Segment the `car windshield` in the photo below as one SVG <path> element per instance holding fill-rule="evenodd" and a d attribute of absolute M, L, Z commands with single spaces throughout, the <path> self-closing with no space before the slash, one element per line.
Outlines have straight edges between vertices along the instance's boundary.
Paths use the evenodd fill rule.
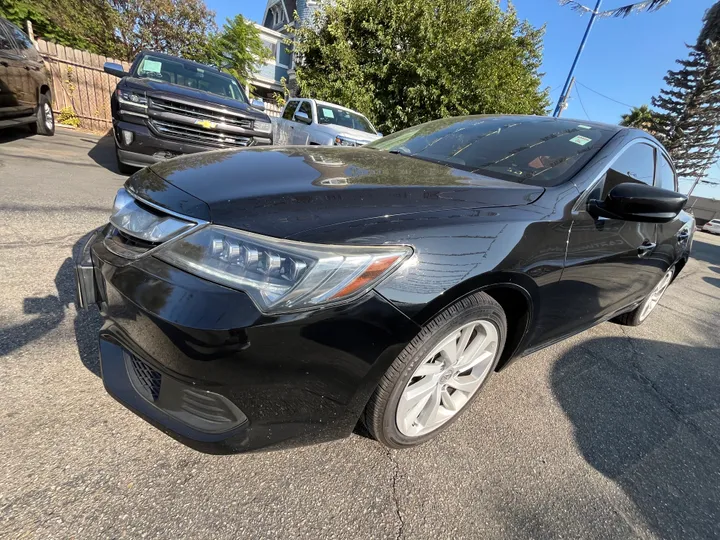
<path fill-rule="evenodd" d="M 150 79 L 195 89 L 231 99 L 248 103 L 245 95 L 237 82 L 231 77 L 210 69 L 205 69 L 189 62 L 184 62 L 180 59 L 170 59 L 145 54 L 137 66 L 134 77 Z"/>
<path fill-rule="evenodd" d="M 496 178 L 546 187 L 563 183 L 583 167 L 617 131 L 611 127 L 601 127 L 576 121 L 543 117 L 521 116 L 476 116 L 470 117 L 442 119 L 406 129 L 368 144 L 366 147 L 439 163 Z"/>
<path fill-rule="evenodd" d="M 358 113 L 327 105 L 318 103 L 317 105 L 318 121 L 319 124 L 330 124 L 361 131 L 375 135 L 376 131 L 367 119 Z"/>

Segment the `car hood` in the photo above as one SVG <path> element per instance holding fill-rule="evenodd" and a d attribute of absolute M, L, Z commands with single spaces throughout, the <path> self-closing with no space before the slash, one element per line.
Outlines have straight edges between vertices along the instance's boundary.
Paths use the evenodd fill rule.
<path fill-rule="evenodd" d="M 363 144 L 379 139 L 381 136 L 363 131 L 330 124 L 321 124 L 320 129 L 325 132 L 332 135 L 344 135 Z"/>
<path fill-rule="evenodd" d="M 500 180 L 409 157 L 363 148 L 296 146 L 206 152 L 177 158 L 151 166 L 149 170 L 175 188 L 206 204 L 213 223 L 278 237 L 288 237 L 313 228 L 384 216 L 464 208 L 485 208 L 524 205 L 534 202 L 542 195 L 544 188 Z M 162 189 L 147 194 L 154 201 L 164 205 Z M 131 178 L 129 184 L 141 197 L 143 186 Z"/>
<path fill-rule="evenodd" d="M 189 102 L 196 102 L 201 105 L 209 103 L 225 109 L 229 109 L 238 112 L 242 112 L 246 115 L 264 121 L 270 121 L 268 116 L 264 113 L 259 111 L 248 104 L 241 101 L 194 89 L 184 86 L 143 78 L 126 77 L 123 82 L 124 87 L 129 90 L 140 91 L 148 93 L 152 96 L 163 97 L 180 97 Z"/>

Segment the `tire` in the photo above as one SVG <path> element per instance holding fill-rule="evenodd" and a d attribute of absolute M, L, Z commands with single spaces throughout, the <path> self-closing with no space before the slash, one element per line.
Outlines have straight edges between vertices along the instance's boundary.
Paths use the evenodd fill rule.
<path fill-rule="evenodd" d="M 413 447 L 428 441 L 447 428 L 469 407 L 496 366 L 503 349 L 507 333 L 507 321 L 502 307 L 487 294 L 480 292 L 461 299 L 446 309 L 425 326 L 397 357 L 384 375 L 366 407 L 362 420 L 371 435 L 385 446 L 398 449 Z M 457 355 L 455 365 L 445 349 L 457 349 L 466 335 L 464 352 L 470 352 L 473 358 L 467 358 Z M 433 386 L 433 390 L 425 405 L 410 398 L 414 394 Z M 477 358 L 471 349 L 478 345 Z M 467 391 L 456 389 L 454 385 L 466 387 Z M 415 418 L 414 411 L 422 411 Z M 467 368 L 474 361 L 479 363 Z M 480 346 L 487 341 L 488 347 Z"/>
<path fill-rule="evenodd" d="M 618 316 L 612 319 L 613 322 L 626 326 L 638 326 L 644 322 L 657 305 L 673 279 L 675 270 L 672 266 L 661 279 L 653 290 L 643 301 L 638 307 L 631 311 Z"/>
<path fill-rule="evenodd" d="M 38 103 L 36 114 L 36 122 L 29 125 L 30 130 L 35 134 L 50 136 L 54 135 L 55 131 L 55 122 L 50 100 L 46 94 L 41 94 Z"/>
<path fill-rule="evenodd" d="M 134 173 L 137 169 L 130 165 L 123 163 L 120 159 L 118 148 L 116 143 L 115 148 L 115 153 L 117 168 L 120 174 L 126 175 L 130 175 Z"/>

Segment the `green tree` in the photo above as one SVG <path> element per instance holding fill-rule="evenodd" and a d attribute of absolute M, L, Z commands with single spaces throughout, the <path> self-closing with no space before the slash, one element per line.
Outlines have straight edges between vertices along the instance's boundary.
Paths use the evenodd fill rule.
<path fill-rule="evenodd" d="M 655 113 L 646 104 L 639 107 L 633 107 L 629 113 L 622 115 L 620 125 L 630 127 L 641 129 L 653 135 L 656 133 L 656 122 Z"/>
<path fill-rule="evenodd" d="M 118 39 L 118 56 L 131 60 L 137 53 L 144 49 L 154 50 L 191 59 L 203 58 L 205 54 L 209 35 L 217 29 L 214 20 L 215 13 L 208 9 L 203 0 L 109 0 L 110 4 L 115 12 L 115 26 Z"/>
<path fill-rule="evenodd" d="M 674 159 L 679 176 L 700 178 L 717 159 L 720 142 L 720 1 L 705 13 L 703 26 L 697 42 L 689 47 L 690 51 L 687 59 L 677 60 L 681 68 L 675 71 L 670 70 L 665 78 L 667 88 L 661 90 L 660 95 L 652 98 L 652 104 L 661 111 L 657 116 L 658 135 Z"/>
<path fill-rule="evenodd" d="M 237 78 L 243 85 L 247 85 L 249 79 L 252 75 L 263 62 L 271 57 L 270 51 L 262 42 L 259 31 L 251 21 L 244 19 L 242 15 L 238 15 L 231 19 L 227 19 L 221 31 L 209 38 L 203 54 L 198 59 L 203 62 L 217 67 Z"/>
<path fill-rule="evenodd" d="M 512 4 L 503 12 L 497 0 L 335 0 L 316 12 L 314 20 L 295 31 L 295 50 L 299 60 L 295 71 L 300 94 L 338 103 L 364 112 L 383 132 L 390 132 L 435 118 L 478 113 L 511 113 L 544 114 L 548 105 L 548 91 L 540 89 L 541 42 L 544 31 L 519 20 Z"/>
<path fill-rule="evenodd" d="M 104 55 L 112 55 L 115 51 L 114 26 L 114 13 L 106 0 L 0 0 L 0 16 L 9 20 L 24 30 L 26 21 L 31 21 L 36 36 L 59 44 Z"/>

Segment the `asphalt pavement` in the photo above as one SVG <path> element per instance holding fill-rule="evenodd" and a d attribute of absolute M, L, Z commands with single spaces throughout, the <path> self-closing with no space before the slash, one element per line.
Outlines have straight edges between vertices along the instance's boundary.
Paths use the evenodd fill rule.
<path fill-rule="evenodd" d="M 409 451 L 389 451 L 361 435 L 330 443 L 287 450 L 221 457 L 197 453 L 181 445 L 126 410 L 104 392 L 98 369 L 96 337 L 101 321 L 96 311 L 78 313 L 73 304 L 72 254 L 84 235 L 107 220 L 114 195 L 125 179 L 113 170 L 112 140 L 60 129 L 55 137 L 30 136 L 21 130 L 0 133 L 0 521 L 1 538 L 305 538 L 314 540 L 328 538 L 720 538 L 720 238 L 697 232 L 692 259 L 643 326 L 629 329 L 609 322 L 518 361 L 492 377 L 469 411 L 435 441 Z"/>

